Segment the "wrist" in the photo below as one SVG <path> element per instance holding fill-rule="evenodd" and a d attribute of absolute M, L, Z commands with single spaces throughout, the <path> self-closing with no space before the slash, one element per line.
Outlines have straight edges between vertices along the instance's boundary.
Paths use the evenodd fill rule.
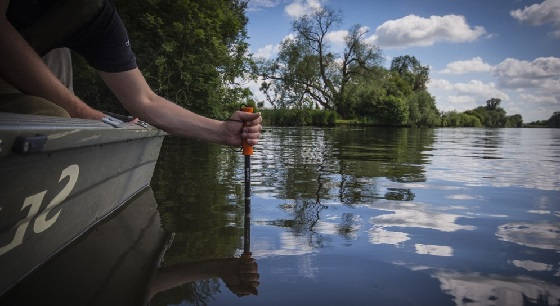
<path fill-rule="evenodd" d="M 224 145 L 231 145 L 229 139 L 229 135 L 228 122 L 226 121 L 220 121 L 219 124 L 218 128 L 219 132 L 218 134 L 219 140 L 218 138 L 218 143 Z"/>
<path fill-rule="evenodd" d="M 94 120 L 102 120 L 106 115 L 103 113 L 99 111 L 92 108 L 88 108 L 90 109 L 85 110 L 77 116 L 80 118 Z"/>

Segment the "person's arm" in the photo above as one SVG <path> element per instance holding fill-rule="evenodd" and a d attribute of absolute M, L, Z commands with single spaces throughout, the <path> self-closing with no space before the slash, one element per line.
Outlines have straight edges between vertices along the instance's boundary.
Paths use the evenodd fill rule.
<path fill-rule="evenodd" d="M 156 273 L 150 282 L 148 296 L 148 301 L 158 293 L 168 290 L 186 283 L 220 277 L 231 291 L 238 296 L 242 296 L 252 294 L 258 294 L 257 288 L 260 284 L 259 279 L 258 266 L 255 258 L 228 258 L 224 259 L 216 259 L 197 262 L 177 264 L 172 266 L 160 268 Z"/>
<path fill-rule="evenodd" d="M 99 71 L 100 76 L 127 110 L 133 115 L 174 135 L 195 138 L 216 143 L 232 145 L 241 145 L 241 139 L 246 138 L 249 144 L 257 144 L 261 129 L 261 119 L 259 114 L 251 114 L 238 111 L 233 114 L 230 121 L 222 121 L 214 120 L 198 115 L 175 104 L 155 94 L 148 85 L 139 69 L 135 68 L 124 72 L 110 73 Z M 242 120 L 247 122 L 247 127 L 243 128 Z"/>
<path fill-rule="evenodd" d="M 34 50 L 29 45 L 6 18 L 6 11 L 9 1 L 0 1 L 0 7 L 3 11 L 0 17 L 0 77 L 22 92 L 26 94 L 44 98 L 62 107 L 73 117 L 98 120 L 104 117 L 104 114 L 90 107 L 68 90 L 52 73 Z"/>

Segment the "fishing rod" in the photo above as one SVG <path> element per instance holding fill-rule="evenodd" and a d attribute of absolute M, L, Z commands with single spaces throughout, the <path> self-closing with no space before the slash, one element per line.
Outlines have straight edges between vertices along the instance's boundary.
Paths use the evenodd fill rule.
<path fill-rule="evenodd" d="M 251 188 L 250 184 L 251 178 L 251 156 L 253 153 L 253 146 L 248 144 L 247 139 L 243 139 L 243 144 L 244 166 L 245 181 L 244 179 L 245 189 L 245 196 L 244 233 L 244 251 L 241 257 L 245 259 L 251 258 L 250 245 L 250 224 L 251 202 Z M 253 107 L 249 107 L 245 106 L 247 107 L 242 107 L 242 111 L 246 112 L 253 113 Z M 244 126 L 248 125 L 245 121 Z"/>

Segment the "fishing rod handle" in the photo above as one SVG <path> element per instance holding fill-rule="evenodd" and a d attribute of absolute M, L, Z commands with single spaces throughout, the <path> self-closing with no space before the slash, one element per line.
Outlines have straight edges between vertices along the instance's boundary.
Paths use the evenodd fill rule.
<path fill-rule="evenodd" d="M 243 155 L 248 156 L 253 155 L 253 146 L 248 144 L 247 141 L 247 139 L 244 139 L 243 142 Z M 253 107 L 249 107 L 245 106 L 241 108 L 241 111 L 246 112 L 253 113 Z M 244 126 L 246 126 L 246 124 L 248 123 L 244 122 Z"/>

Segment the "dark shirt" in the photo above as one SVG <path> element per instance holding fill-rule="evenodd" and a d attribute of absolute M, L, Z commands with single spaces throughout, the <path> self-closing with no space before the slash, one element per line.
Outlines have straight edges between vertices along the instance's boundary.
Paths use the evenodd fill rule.
<path fill-rule="evenodd" d="M 91 66 L 98 70 L 109 72 L 120 72 L 133 69 L 137 67 L 135 55 L 132 50 L 126 29 L 113 4 L 107 0 L 11 0 L 7 12 L 7 18 L 35 50 L 38 54 L 43 55 L 52 49 L 60 47 L 67 47 L 84 57 Z"/>

